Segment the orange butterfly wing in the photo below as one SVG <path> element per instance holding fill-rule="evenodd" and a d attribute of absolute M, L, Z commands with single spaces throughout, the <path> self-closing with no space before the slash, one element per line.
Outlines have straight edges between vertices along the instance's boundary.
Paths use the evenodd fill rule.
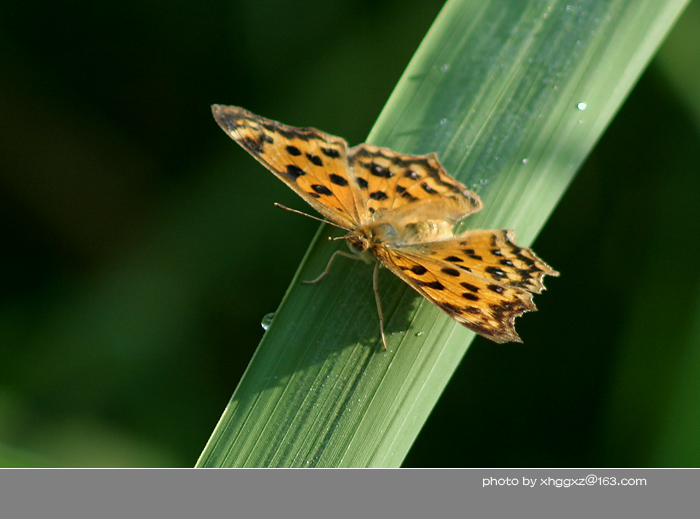
<path fill-rule="evenodd" d="M 373 219 L 373 215 L 379 217 L 384 213 L 391 211 L 405 212 L 419 204 L 434 205 L 438 203 L 443 207 L 453 208 L 449 216 L 443 208 L 442 216 L 456 221 L 481 209 L 482 203 L 478 196 L 446 173 L 434 153 L 422 156 L 401 154 L 389 149 L 368 144 L 362 144 L 349 149 L 349 160 L 361 189 L 363 202 L 359 207 L 362 222 Z"/>
<path fill-rule="evenodd" d="M 312 128 L 300 128 L 289 126 L 259 116 L 239 107 L 232 106 L 214 105 L 212 109 L 215 119 L 224 131 L 328 220 L 348 230 L 357 226 L 359 222 L 358 203 L 362 203 L 348 160 L 347 141 Z"/>
<path fill-rule="evenodd" d="M 544 275 L 560 275 L 537 257 L 531 249 L 519 247 L 513 243 L 513 232 L 506 230 L 477 230 L 466 232 L 450 240 L 412 245 L 407 247 L 378 247 L 375 252 L 379 260 L 395 274 L 454 319 L 477 333 L 497 343 L 512 342 L 522 342 L 514 327 L 515 318 L 529 311 L 535 311 L 536 307 L 532 300 L 532 293 L 540 293 L 544 288 L 542 281 Z"/>

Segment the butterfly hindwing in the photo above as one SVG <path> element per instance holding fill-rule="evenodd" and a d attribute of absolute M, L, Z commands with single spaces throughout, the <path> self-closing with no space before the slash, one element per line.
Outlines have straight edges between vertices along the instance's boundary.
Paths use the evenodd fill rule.
<path fill-rule="evenodd" d="M 362 221 L 369 219 L 372 215 L 390 211 L 405 210 L 414 204 L 450 201 L 455 208 L 455 219 L 462 218 L 481 209 L 482 203 L 478 196 L 446 173 L 434 153 L 422 156 L 401 154 L 388 149 L 368 144 L 362 144 L 349 149 L 349 160 L 364 198 L 364 202 L 359 209 Z"/>
<path fill-rule="evenodd" d="M 514 242 L 513 230 L 497 230 L 479 230 L 467 231 L 451 239 L 394 248 L 389 247 L 377 252 L 378 259 L 393 272 L 454 319 L 476 332 L 496 342 L 521 341 L 514 327 L 514 319 L 528 311 L 536 311 L 531 293 L 539 293 L 545 288 L 542 281 L 545 275 L 560 275 L 537 256 L 531 249 L 517 246 Z"/>
<path fill-rule="evenodd" d="M 514 234 L 512 230 L 502 229 L 500 230 L 479 230 L 467 231 L 457 236 L 452 240 L 432 242 L 413 247 L 414 251 L 425 255 L 437 261 L 443 261 L 458 267 L 465 268 L 477 276 L 509 286 L 523 289 L 535 293 L 540 293 L 545 288 L 542 281 L 545 275 L 558 276 L 559 274 L 537 256 L 531 249 L 517 246 L 514 242 Z"/>
<path fill-rule="evenodd" d="M 536 310 L 531 292 L 474 274 L 468 268 L 456 265 L 447 261 L 421 255 L 409 250 L 385 248 L 377 251 L 377 257 L 391 271 L 456 321 L 477 333 L 497 343 L 512 342 L 522 342 L 514 327 L 514 319 L 526 312 Z"/>

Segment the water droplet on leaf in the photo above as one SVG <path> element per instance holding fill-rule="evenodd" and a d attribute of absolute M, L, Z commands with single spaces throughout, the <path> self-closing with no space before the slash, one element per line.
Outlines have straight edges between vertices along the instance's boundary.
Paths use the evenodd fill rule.
<path fill-rule="evenodd" d="M 261 324 L 262 328 L 266 331 L 270 328 L 271 323 L 275 315 L 275 312 L 271 312 L 269 313 L 264 315 L 262 319 L 261 320 Z"/>

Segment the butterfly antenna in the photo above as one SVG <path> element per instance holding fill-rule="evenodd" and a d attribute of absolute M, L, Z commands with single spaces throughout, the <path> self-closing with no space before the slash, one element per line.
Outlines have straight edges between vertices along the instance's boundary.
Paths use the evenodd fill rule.
<path fill-rule="evenodd" d="M 311 215 L 295 209 L 290 208 L 281 204 L 275 202 L 273 205 L 278 208 L 310 218 L 342 229 L 347 230 L 346 228 L 328 220 Z M 340 237 L 341 239 L 344 237 Z"/>

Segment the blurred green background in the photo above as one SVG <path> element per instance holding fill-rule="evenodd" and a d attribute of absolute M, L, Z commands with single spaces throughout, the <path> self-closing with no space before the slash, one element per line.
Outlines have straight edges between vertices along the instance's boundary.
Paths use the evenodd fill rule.
<path fill-rule="evenodd" d="M 317 227 L 315 222 L 273 209 L 272 201 L 304 209 L 295 194 L 256 163 L 220 130 L 209 113 L 211 103 L 235 104 L 289 124 L 314 127 L 362 143 L 397 80 L 444 2 L 437 0 L 281 0 L 180 3 L 151 0 L 132 4 L 76 1 L 57 3 L 44 0 L 31 6 L 2 2 L 0 15 L 0 466 L 193 466 L 262 336 L 261 318 L 276 308 Z M 517 322 L 525 345 L 496 345 L 477 337 L 405 463 L 406 467 L 700 466 L 700 202 L 700 3 L 693 1 L 588 160 L 535 244 L 537 253 L 563 274 L 536 300 L 540 311 Z"/>

